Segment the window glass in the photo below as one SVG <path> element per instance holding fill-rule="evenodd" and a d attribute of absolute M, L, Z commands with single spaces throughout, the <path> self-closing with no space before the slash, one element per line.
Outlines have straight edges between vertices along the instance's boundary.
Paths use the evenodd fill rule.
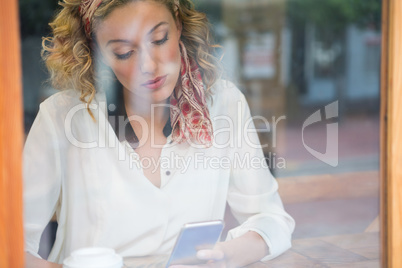
<path fill-rule="evenodd" d="M 240 0 L 202 1 L 195 2 L 211 19 L 218 42 L 223 46 L 226 75 L 240 86 L 250 105 L 255 122 L 268 164 L 279 182 L 279 190 L 286 208 L 296 221 L 294 236 L 296 246 L 294 250 L 307 249 L 303 239 L 320 238 L 331 236 L 345 237 L 345 241 L 374 230 L 367 245 L 374 251 L 372 256 L 379 257 L 379 221 L 379 118 L 381 31 L 381 0 L 335 1 L 294 0 L 280 1 L 244 1 Z M 341 262 L 346 256 L 335 257 Z M 372 265 L 379 266 L 378 258 Z"/>
<path fill-rule="evenodd" d="M 333 260 L 324 260 L 323 264 L 337 263 L 351 256 L 358 261 L 371 261 L 379 266 L 379 228 L 378 224 L 379 206 L 379 120 L 381 32 L 381 0 L 282 0 L 278 1 L 258 0 L 194 0 L 196 7 L 207 14 L 217 43 L 223 46 L 217 50 L 217 57 L 222 56 L 223 78 L 234 82 L 241 90 L 248 101 L 267 163 L 279 184 L 279 190 L 286 210 L 296 219 L 296 227 L 293 237 L 295 251 L 308 258 L 306 239 L 320 238 L 310 243 L 326 242 L 344 252 Z M 42 37 L 48 35 L 48 23 L 57 7 L 57 1 L 45 0 L 19 0 L 23 67 L 24 103 L 24 125 L 27 134 L 38 111 L 39 103 L 56 92 L 47 82 L 48 74 L 40 56 Z M 54 240 L 57 223 L 51 222 L 43 235 L 40 253 L 46 259 Z M 338 242 L 343 238 L 356 240 L 359 236 L 370 242 L 353 251 Z M 367 255 L 364 246 L 368 246 L 372 252 Z"/>

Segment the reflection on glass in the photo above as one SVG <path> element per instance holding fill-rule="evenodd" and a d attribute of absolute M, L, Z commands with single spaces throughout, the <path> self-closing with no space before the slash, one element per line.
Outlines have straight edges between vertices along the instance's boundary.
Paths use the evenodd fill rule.
<path fill-rule="evenodd" d="M 222 45 L 224 76 L 238 85 L 248 100 L 268 166 L 278 179 L 281 195 L 287 210 L 295 219 L 297 224 L 294 234 L 294 252 L 310 256 L 305 238 L 314 238 L 311 243 L 320 248 L 327 242 L 326 252 L 350 251 L 356 263 L 373 260 L 372 264 L 378 264 L 379 250 L 378 246 L 379 184 L 379 107 L 381 34 L 380 30 L 381 0 L 338 1 L 322 0 L 255 1 L 237 0 L 205 1 L 194 1 L 198 10 L 204 11 L 209 17 L 217 42 Z M 40 102 L 54 92 L 48 85 L 42 83 L 47 77 L 39 63 L 41 36 L 46 35 L 45 23 L 49 20 L 55 6 L 52 1 L 37 1 L 41 11 L 32 12 L 28 4 L 21 0 L 21 25 L 32 25 L 22 29 L 23 50 L 25 123 L 27 132 L 35 116 Z M 44 235 L 41 254 L 46 257 L 54 239 L 55 222 Z M 343 263 L 342 255 L 338 255 L 335 260 L 330 258 L 322 260 L 323 264 Z M 346 248 L 340 241 L 348 241 L 352 244 L 359 240 L 366 243 L 356 245 L 356 249 Z M 364 255 L 364 248 L 369 248 L 375 256 Z M 41 14 L 47 19 L 37 18 L 31 14 Z M 227 215 L 230 224 L 231 215 Z"/>
<path fill-rule="evenodd" d="M 279 181 L 280 189 L 286 207 L 296 220 L 295 239 L 347 235 L 355 235 L 374 230 L 366 244 L 375 252 L 374 258 L 379 256 L 378 218 L 379 212 L 379 121 L 381 26 L 381 1 L 325 1 L 303 0 L 273 1 L 226 1 L 212 2 L 197 2 L 214 20 L 215 31 L 224 47 L 225 55 L 224 62 L 228 76 L 236 78 L 247 97 L 254 115 L 261 142 L 267 145 L 264 150 L 268 163 Z M 273 49 L 266 40 L 268 35 L 276 43 Z M 253 78 L 248 75 L 248 70 L 253 68 L 258 69 Z M 308 245 L 296 243 L 295 250 L 300 250 Z M 223 10 L 218 15 L 212 10 Z M 260 78 L 259 73 L 265 71 L 264 76 Z M 379 266 L 378 258 L 373 264 Z M 260 118 L 267 118 L 268 124 Z M 331 240 L 334 246 L 340 244 Z"/>

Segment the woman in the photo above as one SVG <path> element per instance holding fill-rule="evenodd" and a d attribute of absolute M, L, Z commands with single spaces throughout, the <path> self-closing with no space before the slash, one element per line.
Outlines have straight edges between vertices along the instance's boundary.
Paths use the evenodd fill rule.
<path fill-rule="evenodd" d="M 121 256 L 139 256 L 169 254 L 182 225 L 189 222 L 223 219 L 226 200 L 240 225 L 229 231 L 227 241 L 218 243 L 213 250 L 199 251 L 199 257 L 208 261 L 207 267 L 229 267 L 242 266 L 262 259 L 266 260 L 274 258 L 289 248 L 295 221 L 284 211 L 277 189 L 277 184 L 266 166 L 255 166 L 256 159 L 265 163 L 256 132 L 248 129 L 254 127 L 247 103 L 241 92 L 230 83 L 218 79 L 217 60 L 213 57 L 207 22 L 204 15 L 195 11 L 189 0 L 65 0 L 60 11 L 51 24 L 53 37 L 45 39 L 43 53 L 54 86 L 63 90 L 44 101 L 28 136 L 24 150 L 25 237 L 28 265 L 40 264 L 57 267 L 61 265 L 40 260 L 37 254 L 41 233 L 55 212 L 58 223 L 56 240 L 49 258 L 50 262 L 61 263 L 74 249 L 91 246 L 113 247 Z M 111 105 L 105 93 L 112 78 L 104 74 L 102 66 L 106 66 L 118 81 L 123 102 Z M 118 115 L 120 110 L 123 117 L 111 117 L 112 112 Z"/>

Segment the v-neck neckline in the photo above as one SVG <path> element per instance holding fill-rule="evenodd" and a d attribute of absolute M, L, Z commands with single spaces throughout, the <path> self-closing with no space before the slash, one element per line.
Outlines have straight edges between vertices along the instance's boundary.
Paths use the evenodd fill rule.
<path fill-rule="evenodd" d="M 129 122 L 123 129 L 124 133 L 122 136 L 119 132 L 119 120 L 114 120 L 114 124 L 111 123 L 109 119 L 110 116 L 115 116 L 116 119 L 123 115 L 123 119 L 124 118 L 123 122 L 125 122 L 128 118 L 124 103 L 124 98 L 122 92 L 121 88 L 116 97 L 116 101 L 113 103 L 111 103 L 107 97 L 105 92 L 101 90 L 98 91 L 95 96 L 96 101 L 99 103 L 99 98 L 106 103 L 105 111 L 103 111 L 110 129 L 111 127 L 117 140 L 122 144 L 127 142 L 134 151 L 138 144 L 138 138 L 135 132 L 130 123 Z M 172 129 L 171 125 L 170 114 L 166 123 L 163 129 L 163 134 L 167 139 L 167 143 L 172 143 Z M 109 109 L 108 108 L 110 104 L 112 104 L 115 106 L 115 110 L 114 115 L 110 115 Z M 129 125 L 128 129 L 127 125 Z"/>
<path fill-rule="evenodd" d="M 133 153 L 139 158 L 140 156 L 126 139 L 122 140 L 119 139 L 118 135 L 109 120 L 109 113 L 108 106 L 109 104 L 104 91 L 98 91 L 95 96 L 94 100 L 97 102 L 98 108 L 102 114 L 105 118 L 105 130 L 107 133 L 111 133 L 110 129 L 112 129 L 114 137 L 117 142 L 118 146 L 118 150 L 123 149 L 124 151 L 124 155 L 127 155 L 127 152 Z M 141 171 L 143 176 L 150 185 L 154 188 L 158 190 L 162 190 L 163 186 L 162 175 L 160 184 L 161 183 L 160 187 L 153 184 L 149 178 L 145 175 L 144 171 L 141 166 Z M 172 132 L 166 137 L 166 142 L 163 146 L 162 149 L 169 144 L 173 143 L 172 136 Z M 105 101 L 105 109 L 102 109 L 99 105 L 101 101 Z M 170 117 L 167 123 L 171 124 L 170 123 Z M 128 147 L 128 152 L 126 147 Z"/>

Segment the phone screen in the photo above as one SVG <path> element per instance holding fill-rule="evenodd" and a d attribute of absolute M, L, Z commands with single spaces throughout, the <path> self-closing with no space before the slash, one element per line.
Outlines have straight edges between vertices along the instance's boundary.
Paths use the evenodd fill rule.
<path fill-rule="evenodd" d="M 211 221 L 192 223 L 185 224 L 180 233 L 178 237 L 175 245 L 166 267 L 177 264 L 200 264 L 206 261 L 200 260 L 196 256 L 197 251 L 203 249 L 211 249 L 218 242 L 223 229 L 223 220 L 217 220 L 215 221 Z"/>

